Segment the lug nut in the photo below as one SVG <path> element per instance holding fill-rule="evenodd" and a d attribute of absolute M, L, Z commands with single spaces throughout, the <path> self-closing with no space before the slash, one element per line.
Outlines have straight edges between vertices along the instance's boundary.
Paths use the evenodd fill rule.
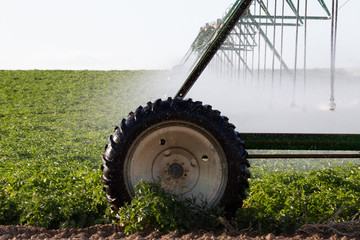
<path fill-rule="evenodd" d="M 193 167 L 196 167 L 197 165 L 197 164 L 196 160 L 192 158 L 190 161 L 190 165 Z"/>

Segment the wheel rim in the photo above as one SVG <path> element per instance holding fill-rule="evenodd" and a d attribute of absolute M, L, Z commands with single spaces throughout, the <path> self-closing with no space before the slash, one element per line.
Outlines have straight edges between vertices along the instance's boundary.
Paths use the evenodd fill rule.
<path fill-rule="evenodd" d="M 196 197 L 197 204 L 206 201 L 209 206 L 214 206 L 219 202 L 224 193 L 227 181 L 227 163 L 225 155 L 218 141 L 207 131 L 192 123 L 179 121 L 166 121 L 148 128 L 140 134 L 130 147 L 124 163 L 124 177 L 126 186 L 128 191 L 131 196 L 135 196 L 135 184 L 141 181 L 146 181 L 159 183 L 166 191 L 186 197 Z"/>

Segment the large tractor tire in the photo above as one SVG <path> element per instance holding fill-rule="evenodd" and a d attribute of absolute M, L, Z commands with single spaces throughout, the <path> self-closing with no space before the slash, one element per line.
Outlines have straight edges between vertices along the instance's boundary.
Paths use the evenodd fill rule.
<path fill-rule="evenodd" d="M 117 211 L 125 202 L 129 202 L 135 194 L 135 184 L 142 180 L 159 183 L 168 192 L 179 194 L 185 197 L 195 197 L 199 202 L 206 201 L 209 207 L 218 206 L 224 206 L 228 215 L 234 214 L 237 208 L 241 207 L 246 194 L 245 189 L 249 187 L 248 180 L 250 176 L 248 168 L 249 164 L 244 146 L 234 126 L 228 122 L 228 118 L 221 116 L 219 111 L 214 110 L 208 105 L 204 105 L 200 102 L 194 102 L 190 99 L 186 100 L 179 98 L 169 98 L 165 100 L 158 100 L 153 103 L 149 102 L 145 107 L 139 107 L 120 123 L 120 127 L 116 127 L 114 134 L 109 137 L 109 143 L 105 149 L 105 153 L 102 158 L 103 162 L 102 168 L 103 172 L 102 178 L 107 199 L 111 204 L 113 210 Z"/>

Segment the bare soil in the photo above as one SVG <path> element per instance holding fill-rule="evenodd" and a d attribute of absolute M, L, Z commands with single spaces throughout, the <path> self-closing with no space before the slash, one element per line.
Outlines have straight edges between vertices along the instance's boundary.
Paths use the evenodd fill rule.
<path fill-rule="evenodd" d="M 281 239 L 285 240 L 306 239 L 316 239 L 320 240 L 325 239 L 338 240 L 336 239 L 347 240 L 360 239 L 360 221 L 353 221 L 351 222 L 337 223 L 321 224 L 305 225 L 294 234 L 289 236 L 276 236 L 272 233 L 265 235 L 260 235 L 250 231 L 245 231 L 225 230 L 219 233 L 211 232 L 196 231 L 182 235 L 179 235 L 176 231 L 168 234 L 164 234 L 157 231 L 146 231 L 128 236 L 123 233 L 123 228 L 118 225 L 113 224 L 103 225 L 98 225 L 81 229 L 73 229 L 49 230 L 42 228 L 30 226 L 24 226 L 0 225 L 0 240 L 11 239 L 110 239 L 139 239 L 200 239 L 220 239 L 224 240 L 229 239 L 248 240 L 270 240 Z"/>

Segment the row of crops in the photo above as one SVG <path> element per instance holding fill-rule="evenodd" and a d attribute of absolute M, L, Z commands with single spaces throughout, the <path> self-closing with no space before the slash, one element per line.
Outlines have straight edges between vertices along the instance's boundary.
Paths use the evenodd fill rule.
<path fill-rule="evenodd" d="M 48 228 L 83 227 L 101 223 L 118 222 L 111 213 L 106 202 L 100 179 L 101 154 L 113 127 L 130 111 L 150 100 L 163 97 L 162 92 L 166 87 L 167 71 L 73 71 L 47 70 L 15 71 L 0 70 L 0 224 L 26 224 Z M 239 228 L 251 228 L 262 231 L 284 232 L 293 230 L 305 223 L 325 222 L 330 220 L 339 221 L 350 220 L 357 217 L 360 210 L 360 160 L 354 160 L 349 162 L 341 160 L 274 161 L 268 160 L 253 160 L 251 169 L 253 173 L 249 195 L 233 224 Z"/>

